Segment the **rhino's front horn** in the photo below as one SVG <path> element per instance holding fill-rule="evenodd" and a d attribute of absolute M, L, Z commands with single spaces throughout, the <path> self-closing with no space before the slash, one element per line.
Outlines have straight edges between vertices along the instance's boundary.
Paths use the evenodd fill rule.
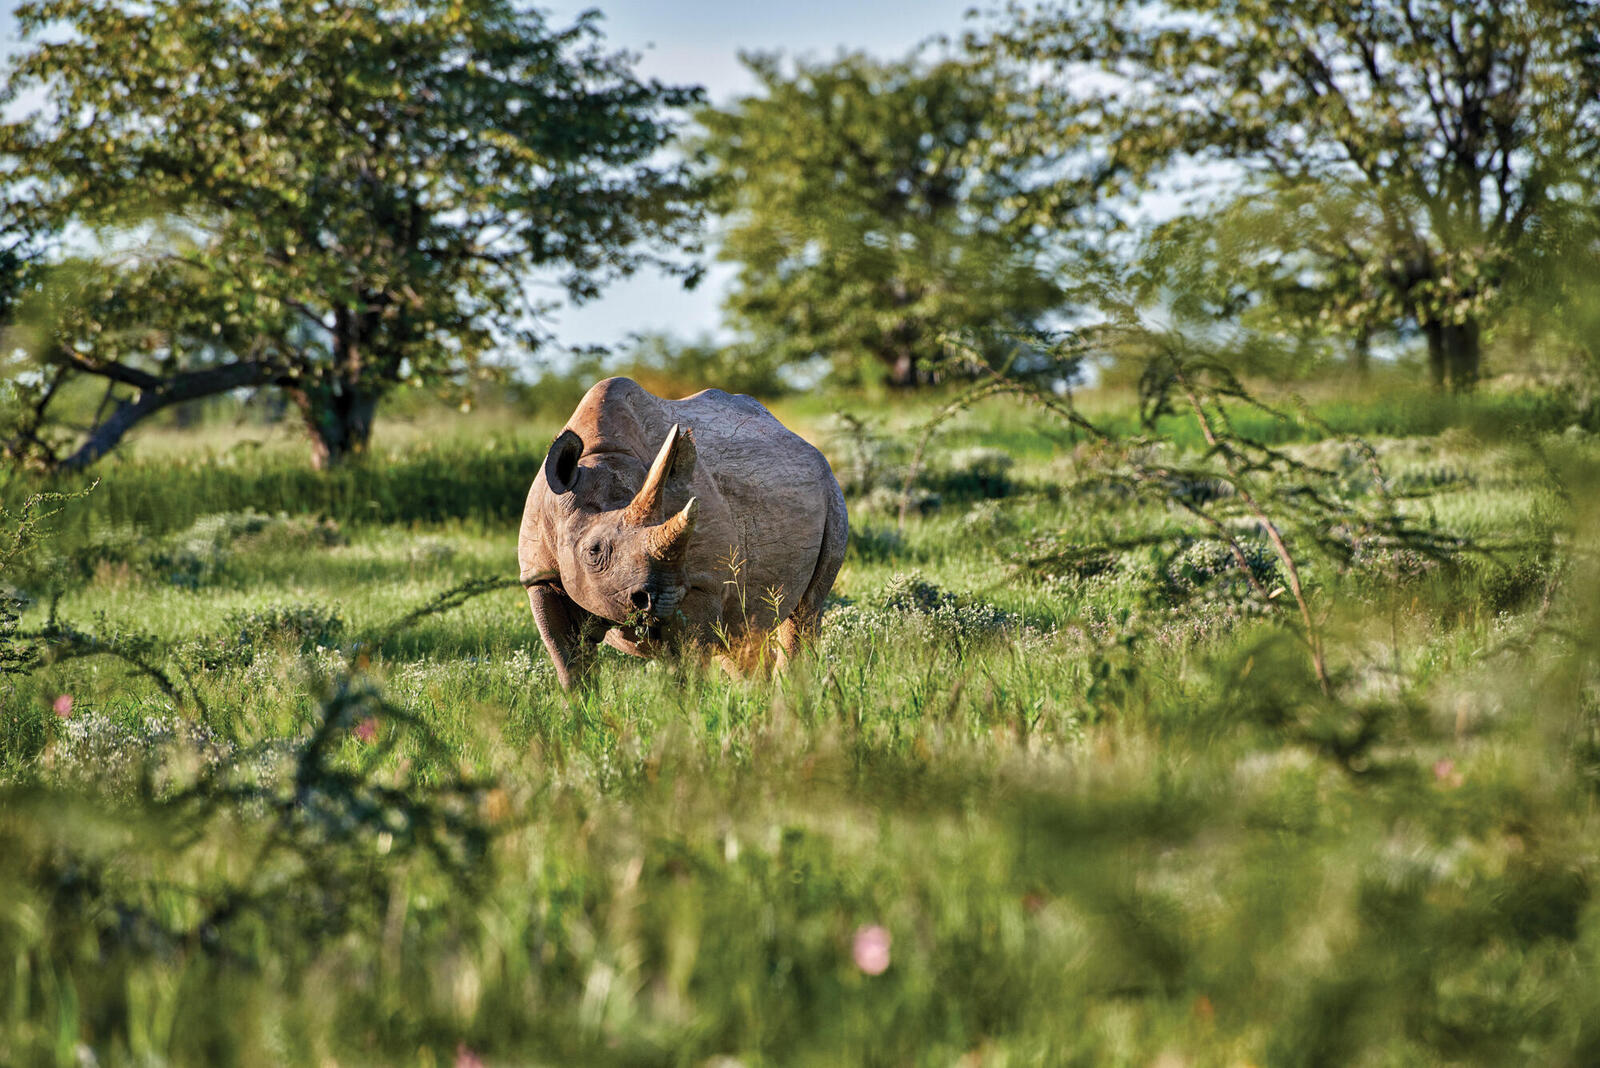
<path fill-rule="evenodd" d="M 691 498 L 683 509 L 650 531 L 647 537 L 647 551 L 650 557 L 660 562 L 673 563 L 681 559 L 693 530 L 698 508 L 698 498 Z"/>
<path fill-rule="evenodd" d="M 662 514 L 664 489 L 669 473 L 673 471 L 681 446 L 687 446 L 692 451 L 689 435 L 683 431 L 679 424 L 674 424 L 669 431 L 663 444 L 648 472 L 643 485 L 625 511 L 623 517 L 626 522 L 642 525 L 657 522 Z"/>

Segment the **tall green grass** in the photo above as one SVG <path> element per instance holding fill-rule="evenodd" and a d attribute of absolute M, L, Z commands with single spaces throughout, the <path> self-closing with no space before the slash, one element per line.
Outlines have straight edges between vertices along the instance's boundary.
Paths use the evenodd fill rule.
<path fill-rule="evenodd" d="M 526 492 L 559 423 L 545 415 L 522 427 L 513 411 L 498 411 L 461 416 L 425 412 L 381 437 L 373 457 L 330 472 L 311 471 L 300 450 L 235 446 L 218 451 L 199 443 L 186 451 L 171 441 L 111 458 L 86 474 L 43 482 L 14 472 L 0 484 L 0 499 L 13 505 L 38 488 L 74 491 L 100 478 L 93 505 L 68 517 L 81 527 L 98 523 L 161 532 L 185 527 L 202 515 L 247 509 L 328 517 L 342 522 L 380 525 L 443 522 L 454 518 L 494 524 L 519 518 Z M 1309 406 L 1315 420 L 1281 419 L 1244 407 L 1234 415 L 1240 434 L 1270 444 L 1320 440 L 1329 434 L 1393 437 L 1432 436 L 1452 427 L 1468 431 L 1537 433 L 1563 430 L 1583 417 L 1572 398 L 1549 392 L 1495 393 L 1443 397 L 1413 390 L 1391 390 L 1370 397 L 1324 399 Z M 1083 439 L 1053 420 L 990 401 L 956 422 L 938 439 L 941 452 L 981 445 L 1023 460 L 1047 460 Z M 881 428 L 904 435 L 938 407 L 937 397 L 872 409 L 865 400 L 798 398 L 778 405 L 778 411 L 837 459 L 839 441 L 831 416 L 836 409 L 875 411 Z M 1088 397 L 1084 410 L 1116 437 L 1145 434 L 1127 396 L 1112 394 Z M 1152 434 L 1187 450 L 1204 446 L 1199 429 L 1183 416 L 1165 416 Z"/>
<path fill-rule="evenodd" d="M 1403 559 L 1351 574 L 1307 562 L 1334 687 L 1323 693 L 1297 630 L 1254 605 L 1181 514 L 1139 499 L 1062 492 L 1092 460 L 1011 408 L 979 408 L 953 423 L 916 490 L 927 506 L 897 514 L 910 411 L 870 411 L 885 438 L 879 481 L 851 496 L 855 537 L 818 645 L 780 677 L 730 679 L 698 657 L 642 663 L 606 652 L 589 689 L 557 690 L 519 589 L 499 589 L 395 633 L 390 623 L 472 576 L 508 576 L 527 468 L 504 506 L 489 472 L 532 456 L 529 446 L 437 444 L 316 483 L 285 459 L 180 467 L 163 483 L 155 464 L 115 466 L 31 565 L 0 575 L 31 597 L 24 628 L 74 627 L 101 645 L 56 639 L 55 659 L 0 686 L 0 1037 L 0 1063 L 677 1064 L 1589 1063 L 1600 1052 L 1595 799 L 1600 788 L 1600 577 L 1593 569 L 1600 446 L 1551 414 L 1518 416 L 1516 433 L 1401 433 L 1465 420 L 1381 400 L 1347 418 L 1389 431 L 1378 451 L 1415 512 L 1449 528 L 1558 545 L 1432 567 Z M 1053 570 L 1025 566 L 1039 539 L 1083 545 L 1155 532 L 1165 540 Z M 851 442 L 793 412 L 844 466 Z M 403 486 L 405 470 L 458 475 L 459 488 Z M 1305 430 L 1294 447 L 1325 460 L 1338 448 Z M 126 658 L 153 662 L 178 683 L 176 697 Z M 1497 410 L 1538 413 L 1544 401 L 1505 400 Z M 1000 478 L 982 446 L 1013 457 Z"/>
<path fill-rule="evenodd" d="M 440 522 L 457 519 L 504 523 L 519 518 L 530 482 L 542 463 L 548 442 L 492 438 L 482 442 L 421 445 L 324 472 L 313 471 L 300 456 L 242 454 L 226 457 L 136 459 L 103 464 L 87 474 L 42 482 L 51 488 L 78 489 L 99 480 L 92 506 L 67 518 L 81 527 L 99 523 L 162 532 L 187 526 L 203 515 L 249 509 L 326 517 L 349 523 L 379 525 Z M 7 489 L 14 501 L 40 483 L 16 478 Z"/>

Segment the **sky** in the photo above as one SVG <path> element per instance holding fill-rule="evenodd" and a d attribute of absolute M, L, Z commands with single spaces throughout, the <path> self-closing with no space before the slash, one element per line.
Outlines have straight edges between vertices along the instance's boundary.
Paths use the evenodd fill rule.
<path fill-rule="evenodd" d="M 922 42 L 938 34 L 958 35 L 974 0 L 833 0 L 788 6 L 753 0 L 601 0 L 589 3 L 543 6 L 551 26 L 565 26 L 586 10 L 597 7 L 605 14 L 601 27 L 608 45 L 639 54 L 638 73 L 670 83 L 703 85 L 712 103 L 723 104 L 756 88 L 737 58 L 740 51 L 774 51 L 828 60 L 843 51 L 863 51 L 884 58 L 903 56 Z M 617 347 L 638 333 L 666 333 L 686 339 L 720 331 L 720 301 L 734 269 L 713 262 L 708 277 L 693 291 L 685 291 L 679 282 L 649 272 L 614 283 L 596 300 L 558 312 L 549 324 L 558 348 L 598 345 Z M 0 0 L 0 58 L 12 54 L 18 42 L 13 0 Z"/>

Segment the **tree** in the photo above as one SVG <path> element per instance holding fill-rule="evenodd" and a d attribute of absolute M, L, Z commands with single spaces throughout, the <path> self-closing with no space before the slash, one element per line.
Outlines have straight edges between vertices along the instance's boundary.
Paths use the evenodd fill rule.
<path fill-rule="evenodd" d="M 1027 180 L 1024 166 L 984 167 L 984 146 L 1006 124 L 1000 95 L 991 77 L 957 62 L 878 62 L 858 53 L 830 63 L 784 62 L 772 55 L 743 56 L 763 92 L 699 114 L 717 208 L 728 219 L 719 256 L 739 266 L 726 306 L 731 319 L 788 363 L 827 357 L 843 377 L 855 376 L 863 362 L 882 364 L 889 384 L 903 388 L 923 382 L 943 352 L 942 335 L 954 329 L 1029 326 L 1063 299 L 1042 265 L 1040 235 L 1018 222 L 1010 201 Z"/>
<path fill-rule="evenodd" d="M 0 127 L 0 168 L 28 226 L 52 235 L 57 270 L 23 297 L 12 324 L 34 340 L 34 430 L 63 382 L 86 375 L 107 383 L 106 401 L 88 432 L 61 464 L 79 468 L 110 450 L 132 425 L 171 404 L 245 387 L 283 388 L 302 412 L 319 466 L 364 452 L 380 399 L 398 383 L 458 381 L 501 344 L 539 345 L 542 305 L 529 288 L 543 278 L 575 299 L 591 298 L 608 279 L 649 264 L 693 280 L 697 269 L 654 249 L 693 237 L 697 192 L 685 168 L 656 155 L 676 131 L 669 111 L 698 104 L 700 90 L 637 80 L 628 55 L 603 51 L 594 11 L 561 30 L 512 0 L 356 0 L 331 6 L 311 0 L 157 0 L 131 5 L 82 0 L 36 0 L 17 8 L 18 25 L 37 43 L 13 62 L 0 106 L 43 95 L 34 112 Z M 24 433 L 11 446 L 39 451 L 43 438 Z"/>
<path fill-rule="evenodd" d="M 1570 205 L 1567 210 L 1548 212 L 1542 221 L 1535 253 L 1519 266 L 1511 296 L 1513 310 L 1509 330 L 1528 348 L 1542 347 L 1551 353 L 1562 370 L 1578 369 L 1586 374 L 1585 402 L 1591 418 L 1600 413 L 1600 397 L 1596 397 L 1596 386 L 1600 384 L 1600 286 L 1600 205 L 1600 201 L 1584 205 Z"/>
<path fill-rule="evenodd" d="M 1035 153 L 1078 153 L 1089 165 L 1063 181 L 1110 195 L 1143 193 L 1186 167 L 1223 162 L 1231 192 L 1218 206 L 1217 223 L 1249 222 L 1218 266 L 1236 279 L 1252 279 L 1257 299 L 1286 296 L 1278 311 L 1342 326 L 1356 336 L 1399 325 L 1422 332 L 1435 385 L 1466 389 L 1478 378 L 1485 326 L 1541 236 L 1544 217 L 1574 202 L 1594 203 L 1600 138 L 1600 6 L 1592 0 L 1376 0 L 1366 3 L 1282 3 L 1277 0 L 1110 0 L 1015 11 L 1011 21 L 970 41 L 983 61 L 1034 72 L 1030 137 Z"/>

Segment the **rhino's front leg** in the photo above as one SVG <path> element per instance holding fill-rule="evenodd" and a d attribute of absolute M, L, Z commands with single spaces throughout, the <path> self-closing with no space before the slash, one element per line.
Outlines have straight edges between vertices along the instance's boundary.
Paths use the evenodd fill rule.
<path fill-rule="evenodd" d="M 555 668 L 562 689 L 571 689 L 582 677 L 603 629 L 596 618 L 568 598 L 565 594 L 550 586 L 541 584 L 529 587 L 528 591 L 532 610 L 540 635 Z"/>

